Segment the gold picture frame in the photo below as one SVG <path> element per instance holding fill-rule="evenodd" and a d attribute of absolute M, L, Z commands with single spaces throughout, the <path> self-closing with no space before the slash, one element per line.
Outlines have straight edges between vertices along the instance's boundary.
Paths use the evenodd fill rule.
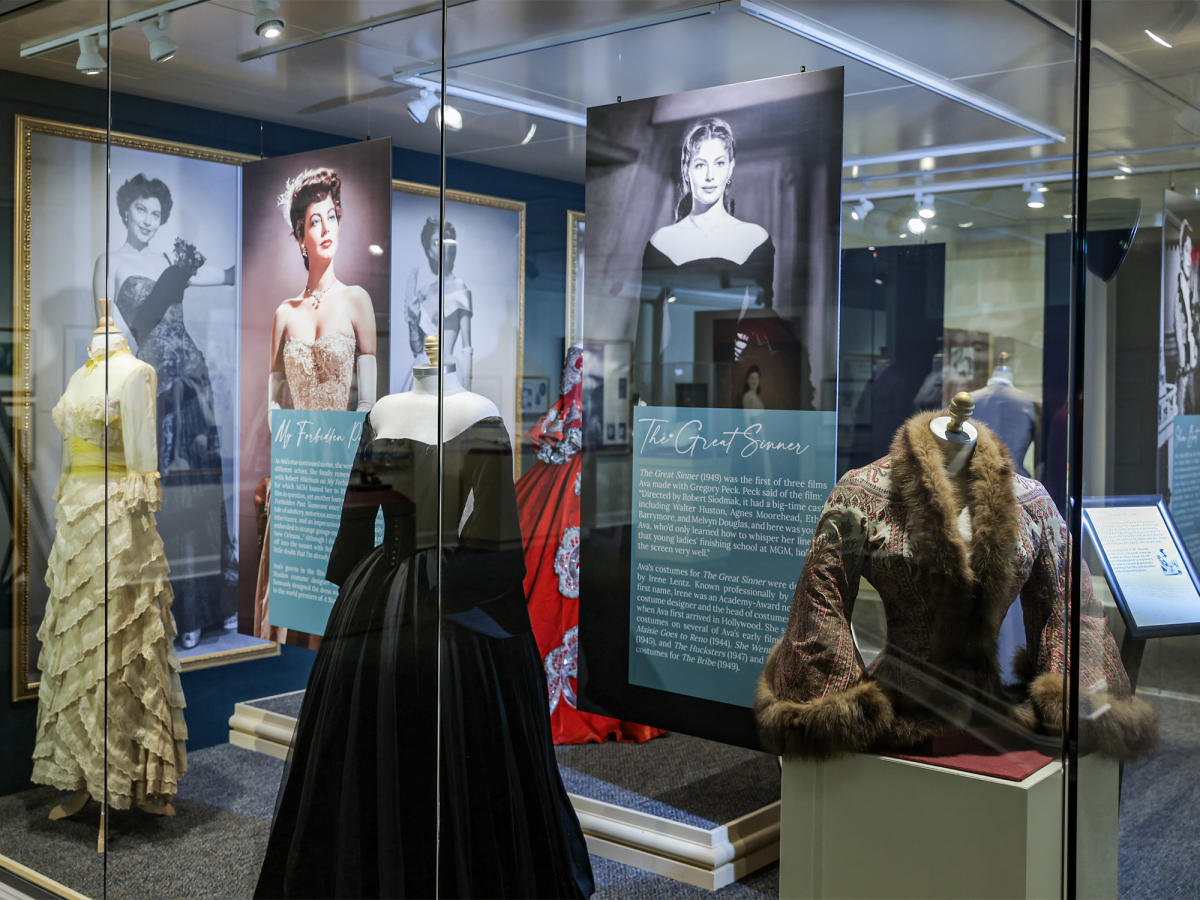
<path fill-rule="evenodd" d="M 495 395 L 484 389 L 475 388 L 496 402 L 509 429 L 514 448 L 514 478 L 521 474 L 521 405 L 524 377 L 526 206 L 525 202 L 448 188 L 445 193 L 447 205 L 446 219 L 453 225 L 456 216 L 449 204 L 463 204 L 516 214 L 515 242 L 516 260 L 505 258 L 505 263 L 512 262 L 515 327 L 515 383 L 512 390 L 503 390 Z M 403 233 L 412 232 L 416 219 L 425 220 L 429 215 L 429 209 L 421 207 L 413 209 L 413 221 L 405 222 L 403 218 L 407 211 L 393 211 L 392 245 L 393 259 L 393 299 L 397 293 L 395 288 L 397 275 L 411 269 L 413 263 L 403 261 L 401 254 L 415 255 Z M 393 196 L 398 192 L 437 201 L 441 193 L 437 186 L 393 179 L 392 184 Z M 499 352 L 491 367 L 497 371 L 480 370 L 481 360 L 475 359 L 475 374 L 504 379 L 505 353 Z M 408 344 L 407 325 L 403 320 L 392 323 L 393 345 Z M 504 243 L 504 236 L 476 234 L 468 237 L 486 238 L 473 245 L 487 244 L 491 250 L 499 252 Z M 489 329 L 489 320 L 481 314 L 490 311 L 478 306 L 471 316 L 475 332 Z M 506 309 L 491 309 L 491 319 L 502 328 L 509 313 Z M 481 261 L 482 268 L 488 271 L 487 261 Z M 460 250 L 458 257 L 460 263 L 464 258 Z M 487 227 L 481 221 L 477 227 Z"/>
<path fill-rule="evenodd" d="M 19 115 L 15 119 L 14 192 L 17 213 L 14 231 L 13 322 L 13 486 L 12 490 L 13 558 L 12 699 L 16 701 L 37 697 L 38 684 L 31 664 L 33 627 L 30 611 L 30 593 L 33 576 L 30 555 L 32 529 L 31 514 L 34 510 L 32 469 L 36 450 L 32 438 L 36 401 L 49 402 L 35 392 L 31 310 L 34 213 L 39 201 L 33 185 L 48 173 L 35 173 L 34 143 L 39 136 L 83 142 L 82 152 L 92 145 L 125 148 L 186 160 L 239 166 L 254 156 L 124 133 Z M 183 672 L 280 654 L 278 644 L 268 643 L 189 656 L 181 661 Z M 101 214 L 108 217 L 110 200 L 100 174 Z M 96 194 L 93 183 L 89 199 Z M 42 521 L 47 532 L 51 523 Z"/>
<path fill-rule="evenodd" d="M 582 211 L 568 210 L 566 241 L 567 250 L 566 265 L 564 331 L 566 347 L 576 344 L 581 344 L 583 340 L 583 323 L 584 243 L 586 216 Z"/>

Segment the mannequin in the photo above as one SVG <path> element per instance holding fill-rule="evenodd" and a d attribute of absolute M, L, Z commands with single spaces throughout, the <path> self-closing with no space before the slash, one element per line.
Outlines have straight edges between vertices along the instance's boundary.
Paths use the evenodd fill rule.
<path fill-rule="evenodd" d="M 465 390 L 457 376 L 455 363 L 447 362 L 439 367 L 440 350 L 437 335 L 431 334 L 424 339 L 424 346 L 431 364 L 413 367 L 414 383 L 412 390 L 383 397 L 372 407 L 369 417 L 377 438 L 412 439 L 431 445 L 437 443 L 438 372 L 442 375 L 443 418 L 442 427 L 442 440 L 449 440 L 484 418 L 501 416 L 497 408 L 488 398 Z"/>
<path fill-rule="evenodd" d="M 951 401 L 947 415 L 937 417 L 930 421 L 929 427 L 935 438 L 944 458 L 946 469 L 955 493 L 957 510 L 961 511 L 966 504 L 968 476 L 968 464 L 972 456 L 978 437 L 978 430 L 967 421 L 974 412 L 974 403 L 969 392 L 959 392 Z"/>
<path fill-rule="evenodd" d="M 108 299 L 100 299 L 100 322 L 89 343 L 89 362 L 73 374 L 52 415 L 64 439 L 63 474 L 55 494 L 58 528 L 46 576 L 52 595 L 38 636 L 42 641 L 37 740 L 34 751 L 33 782 L 74 790 L 72 797 L 50 810 L 51 821 L 79 814 L 92 797 L 109 796 L 109 805 L 122 809 L 134 805 L 148 813 L 171 816 L 176 813 L 170 801 L 186 768 L 184 706 L 173 645 L 172 594 L 166 579 L 168 566 L 153 518 L 161 499 L 157 468 L 154 368 L 132 356 L 126 339 L 113 320 Z M 82 636 L 98 628 L 139 662 L 108 661 L 107 677 L 95 675 L 94 647 Z M 109 527 L 130 539 L 120 550 L 97 549 L 97 540 L 87 526 L 88 511 L 103 506 Z M 90 745 L 68 737 L 110 700 L 114 705 L 103 741 Z M 96 579 L 88 562 L 101 552 L 113 570 Z M 106 849 L 106 805 L 101 806 L 97 851 Z"/>
<path fill-rule="evenodd" d="M 975 417 L 993 429 L 1008 448 L 1018 474 L 1029 476 L 1023 462 L 1030 447 L 1034 446 L 1034 461 L 1039 457 L 1041 410 L 1040 403 L 1030 394 L 1014 387 L 1014 375 L 1008 352 L 1000 352 L 997 364 L 986 386 L 975 391 L 971 395 L 976 407 Z"/>

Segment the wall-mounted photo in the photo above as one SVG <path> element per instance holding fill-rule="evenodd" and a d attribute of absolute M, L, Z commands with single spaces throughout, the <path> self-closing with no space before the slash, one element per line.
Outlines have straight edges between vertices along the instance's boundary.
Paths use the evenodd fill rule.
<path fill-rule="evenodd" d="M 68 591 L 72 604 L 86 602 L 88 588 L 53 576 L 48 587 L 45 576 L 97 553 L 96 565 L 111 557 L 109 595 L 124 571 L 132 585 L 142 578 L 103 536 L 90 536 L 77 517 L 87 511 L 68 496 L 88 463 L 68 451 L 84 452 L 90 423 L 76 393 L 98 356 L 126 354 L 153 370 L 157 389 L 144 406 L 136 446 L 123 447 L 119 460 L 111 442 L 108 469 L 99 473 L 113 483 L 124 477 L 133 458 L 157 473 L 162 493 L 155 524 L 169 572 L 169 590 L 155 601 L 169 606 L 176 633 L 173 643 L 185 669 L 278 652 L 275 646 L 237 634 L 237 499 L 239 359 L 228 335 L 238 333 L 239 250 L 235 223 L 240 202 L 241 155 L 121 134 L 111 135 L 111 193 L 105 194 L 105 131 L 18 117 L 17 205 L 30 213 L 18 222 L 14 293 L 15 346 L 13 380 L 15 482 L 30 487 L 14 491 L 14 616 L 15 620 L 14 695 L 33 696 L 47 612 L 54 590 Z M 104 299 L 110 300 L 111 328 L 94 337 Z M 129 552 L 152 553 L 149 536 Z"/>
<path fill-rule="evenodd" d="M 513 441 L 519 449 L 523 340 L 525 203 L 460 191 L 447 190 L 444 260 L 444 295 L 442 360 L 454 364 L 462 386 L 495 402 Z M 409 390 L 412 385 L 412 366 L 428 363 L 423 344 L 426 335 L 438 333 L 438 234 L 439 200 L 437 187 L 393 180 L 392 205 L 393 246 L 391 292 L 395 337 L 391 346 L 392 391 Z"/>

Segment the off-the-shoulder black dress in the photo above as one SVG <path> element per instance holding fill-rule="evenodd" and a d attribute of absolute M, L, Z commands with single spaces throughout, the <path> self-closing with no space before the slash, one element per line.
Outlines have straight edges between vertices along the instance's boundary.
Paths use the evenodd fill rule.
<path fill-rule="evenodd" d="M 439 615 L 437 533 L 438 447 L 410 439 L 375 438 L 368 418 L 346 493 L 340 528 L 326 576 L 341 586 L 308 685 L 256 893 L 258 897 L 568 897 L 589 895 L 594 886 L 582 833 L 559 776 L 551 742 L 545 678 L 526 610 L 522 543 L 513 483 L 511 443 L 500 418 L 483 419 L 443 444 L 441 606 Z M 374 522 L 383 508 L 385 540 L 374 545 Z"/>

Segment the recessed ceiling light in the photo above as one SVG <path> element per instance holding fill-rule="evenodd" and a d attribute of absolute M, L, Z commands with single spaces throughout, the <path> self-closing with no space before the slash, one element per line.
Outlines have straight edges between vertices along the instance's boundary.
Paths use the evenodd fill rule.
<path fill-rule="evenodd" d="M 1113 176 L 1114 180 L 1125 180 L 1127 176 L 1124 174 L 1118 174 Z"/>
<path fill-rule="evenodd" d="M 897 236 L 901 239 L 904 239 L 908 237 L 908 233 L 901 233 Z"/>
<path fill-rule="evenodd" d="M 1118 165 L 1119 171 L 1125 174 L 1133 174 L 1133 169 L 1126 165 Z"/>
<path fill-rule="evenodd" d="M 677 301 L 677 299 L 676 295 L 672 295 L 668 297 L 667 296 L 666 303 L 673 303 Z"/>
<path fill-rule="evenodd" d="M 932 156 L 924 156 L 919 161 L 919 171 L 930 171 L 934 169 L 936 164 L 935 158 Z"/>
<path fill-rule="evenodd" d="M 372 243 L 367 248 L 370 255 L 375 256 L 382 256 L 384 252 L 383 248 L 379 244 Z"/>
<path fill-rule="evenodd" d="M 968 228 L 973 226 L 973 221 L 967 221 L 965 222 L 958 223 L 958 227 L 963 228 Z"/>
<path fill-rule="evenodd" d="M 1166 48 L 1171 49 L 1173 45 L 1153 32 L 1148 29 L 1144 29 L 1144 33 L 1157 43 Z"/>

